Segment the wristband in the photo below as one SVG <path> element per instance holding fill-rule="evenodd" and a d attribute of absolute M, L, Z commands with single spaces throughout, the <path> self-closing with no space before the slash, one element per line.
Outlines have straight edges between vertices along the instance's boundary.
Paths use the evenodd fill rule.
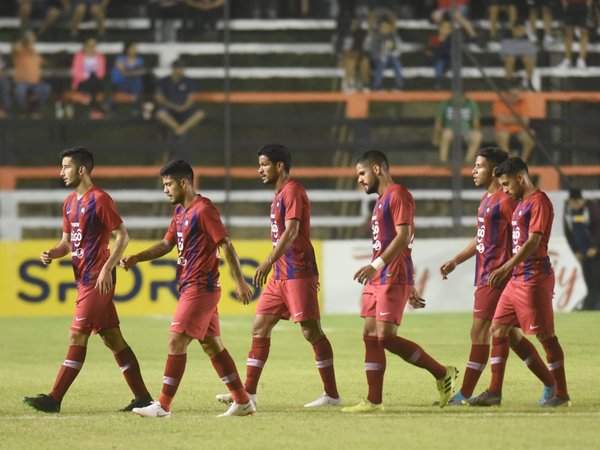
<path fill-rule="evenodd" d="M 379 257 L 372 261 L 370 265 L 376 270 L 378 270 L 386 266 L 386 264 L 382 258 L 380 257 Z"/>

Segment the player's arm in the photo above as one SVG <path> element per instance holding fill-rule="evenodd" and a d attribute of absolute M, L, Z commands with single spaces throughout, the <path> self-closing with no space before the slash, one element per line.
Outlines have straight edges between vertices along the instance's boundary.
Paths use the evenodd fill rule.
<path fill-rule="evenodd" d="M 236 293 L 239 300 L 245 305 L 249 304 L 253 294 L 253 289 L 246 282 L 243 276 L 240 263 L 239 258 L 231 240 L 227 236 L 218 243 L 220 249 L 224 255 L 230 270 L 231 275 L 235 281 L 236 287 Z"/>
<path fill-rule="evenodd" d="M 410 226 L 407 224 L 396 225 L 396 235 L 381 255 L 375 260 L 369 264 L 360 268 L 355 274 L 353 278 L 362 284 L 364 284 L 375 275 L 376 272 L 386 265 L 402 251 L 410 245 L 412 237 L 410 230 Z"/>
<path fill-rule="evenodd" d="M 68 233 L 63 232 L 61 240 L 53 247 L 51 249 L 44 251 L 40 254 L 40 258 L 41 262 L 45 265 L 51 264 L 53 259 L 60 258 L 68 254 L 70 249 L 69 246 L 70 238 Z"/>
<path fill-rule="evenodd" d="M 257 269 L 252 282 L 257 286 L 263 286 L 266 282 L 273 265 L 289 249 L 298 235 L 300 226 L 300 221 L 297 219 L 290 219 L 285 221 L 285 230 L 279 239 L 276 245 L 271 252 L 263 262 Z"/>
<path fill-rule="evenodd" d="M 465 248 L 451 259 L 452 260 L 447 261 L 441 265 L 439 271 L 442 279 L 447 279 L 447 275 L 453 271 L 454 271 L 456 267 L 469 259 L 475 255 L 476 251 L 476 244 L 477 246 L 476 238 L 473 238 Z"/>
<path fill-rule="evenodd" d="M 542 234 L 538 232 L 531 232 L 527 240 L 522 246 L 519 251 L 501 266 L 497 269 L 490 273 L 487 282 L 488 285 L 493 286 L 502 286 L 512 273 L 514 268 L 531 256 L 537 249 L 542 239 Z"/>
<path fill-rule="evenodd" d="M 95 287 L 98 288 L 101 294 L 107 294 L 112 288 L 113 284 L 112 271 L 119 261 L 125 250 L 129 241 L 129 235 L 123 223 L 120 223 L 112 232 L 115 239 L 111 253 L 109 257 L 103 266 L 98 276 Z"/>
<path fill-rule="evenodd" d="M 120 266 L 127 270 L 140 262 L 157 259 L 171 252 L 174 246 L 174 245 L 166 240 L 162 240 L 148 248 L 136 254 L 127 256 L 120 259 Z"/>

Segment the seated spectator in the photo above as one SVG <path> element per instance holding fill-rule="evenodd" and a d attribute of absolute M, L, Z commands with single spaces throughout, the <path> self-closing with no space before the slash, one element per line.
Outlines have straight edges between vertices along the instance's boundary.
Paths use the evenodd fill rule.
<path fill-rule="evenodd" d="M 431 16 L 433 21 L 438 24 L 444 20 L 451 20 L 453 17 L 457 24 L 468 34 L 469 39 L 473 41 L 477 39 L 477 34 L 472 24 L 468 19 L 469 4 L 470 0 L 456 0 L 456 10 L 452 18 L 452 0 L 437 0 L 437 9 L 433 11 Z"/>
<path fill-rule="evenodd" d="M 189 130 L 201 122 L 205 116 L 204 112 L 195 107 L 193 95 L 195 91 L 192 81 L 184 75 L 184 64 L 179 60 L 172 63 L 172 71 L 170 75 L 164 78 L 159 81 L 155 99 L 157 104 L 157 108 L 156 119 L 166 126 L 178 137 L 184 136 Z"/>
<path fill-rule="evenodd" d="M 341 65 L 344 70 L 344 78 L 342 84 L 342 90 L 345 92 L 353 92 L 369 86 L 370 80 L 370 64 L 367 56 L 363 51 L 363 44 L 366 37 L 366 32 L 361 28 L 359 20 L 346 15 L 338 20 L 338 30 L 335 42 L 335 49 Z M 366 66 L 362 64 L 364 59 L 366 59 Z M 357 76 L 360 72 L 360 77 Z"/>
<path fill-rule="evenodd" d="M 437 90 L 441 89 L 443 77 L 452 67 L 452 25 L 448 20 L 444 20 L 439 23 L 437 35 L 432 36 L 429 40 L 426 52 L 433 64 L 434 68 L 434 86 Z"/>
<path fill-rule="evenodd" d="M 501 12 L 505 12 L 508 18 L 508 22 L 511 29 L 514 27 L 518 17 L 518 13 L 516 0 L 489 0 L 488 13 L 489 11 L 490 33 L 490 40 L 494 41 L 498 41 L 498 21 Z"/>
<path fill-rule="evenodd" d="M 176 21 L 187 17 L 185 5 L 185 0 L 149 0 L 148 6 L 152 29 L 153 29 L 155 42 L 175 42 L 177 38 Z"/>
<path fill-rule="evenodd" d="M 8 67 L 4 59 L 0 53 L 0 118 L 6 117 L 12 115 L 12 108 L 13 104 L 12 99 L 12 86 L 8 74 Z"/>
<path fill-rule="evenodd" d="M 538 16 L 538 10 L 541 9 L 544 31 L 544 36 L 543 40 L 544 44 L 550 44 L 554 42 L 554 39 L 552 35 L 552 7 L 555 0 L 527 0 L 529 8 L 529 14 L 528 14 L 530 30 L 530 37 L 533 42 L 537 42 L 537 27 L 536 27 Z"/>
<path fill-rule="evenodd" d="M 564 35 L 565 57 L 558 67 L 562 69 L 566 69 L 572 67 L 572 50 L 574 30 L 578 28 L 580 35 L 580 40 L 579 44 L 580 48 L 579 57 L 575 65 L 579 69 L 585 69 L 587 66 L 586 61 L 589 39 L 589 32 L 587 23 L 588 11 L 591 4 L 591 0 L 563 0 L 562 2 L 564 9 Z"/>
<path fill-rule="evenodd" d="M 516 151 L 510 151 L 510 141 L 513 136 L 517 138 L 521 145 L 522 151 L 520 156 L 524 161 L 528 163 L 531 157 L 535 144 L 533 138 L 529 135 L 534 133 L 529 127 L 529 116 L 527 100 L 523 97 L 519 83 L 513 83 L 509 89 L 501 94 L 501 99 L 496 100 L 493 105 L 493 115 L 495 119 L 495 125 L 496 141 L 498 146 L 513 156 L 519 156 Z"/>
<path fill-rule="evenodd" d="M 464 160 L 466 165 L 472 164 L 476 152 L 479 148 L 482 140 L 482 133 L 480 127 L 480 113 L 479 108 L 476 102 L 461 95 L 460 102 L 460 112 L 461 136 L 468 146 L 468 150 Z M 454 110 L 453 97 L 441 103 L 436 116 L 433 133 L 433 138 L 432 142 L 434 146 L 439 146 L 439 155 L 440 161 L 444 164 L 448 162 L 449 150 L 454 137 L 453 126 L 453 116 Z"/>
<path fill-rule="evenodd" d="M 86 15 L 86 12 L 96 21 L 99 39 L 103 39 L 105 35 L 105 25 L 106 9 L 111 0 L 71 0 L 73 9 L 70 27 L 70 33 L 72 38 L 76 38 L 78 35 L 78 29 L 79 25 L 84 19 Z"/>
<path fill-rule="evenodd" d="M 90 118 L 103 118 L 103 112 L 101 106 L 101 102 L 104 91 L 104 81 L 106 74 L 106 60 L 104 55 L 96 50 L 97 41 L 93 38 L 89 38 L 85 41 L 83 49 L 76 53 L 73 58 L 71 67 L 72 81 L 71 88 L 90 95 Z"/>
<path fill-rule="evenodd" d="M 512 30 L 512 38 L 502 39 L 500 54 L 504 61 L 505 74 L 505 78 L 508 82 L 512 81 L 516 62 L 521 61 L 525 70 L 527 80 L 526 84 L 529 90 L 533 90 L 532 79 L 535 66 L 536 48 L 534 44 L 529 40 L 527 36 L 525 24 L 521 22 L 516 22 Z"/>
<path fill-rule="evenodd" d="M 205 35 L 209 35 L 215 32 L 217 22 L 223 18 L 223 8 L 226 0 L 186 0 L 187 9 L 185 15 L 185 30 L 202 31 Z"/>
<path fill-rule="evenodd" d="M 253 18 L 261 18 L 275 19 L 279 17 L 279 0 L 252 0 L 249 2 L 251 5 L 251 14 Z"/>
<path fill-rule="evenodd" d="M 124 54 L 117 56 L 113 67 L 111 71 L 111 81 L 113 93 L 124 93 L 133 95 L 138 111 L 144 89 L 145 78 L 150 72 L 145 67 L 143 58 L 137 54 L 137 43 L 131 41 L 124 44 Z"/>
<path fill-rule="evenodd" d="M 50 85 L 41 79 L 41 71 L 44 60 L 35 49 L 36 37 L 33 32 L 29 31 L 24 34 L 22 39 L 13 45 L 13 62 L 14 70 L 13 74 L 14 92 L 14 96 L 17 108 L 21 114 L 30 113 L 32 118 L 36 118 L 40 117 L 40 111 L 46 104 L 52 90 Z"/>
<path fill-rule="evenodd" d="M 26 30 L 30 28 L 30 21 L 32 17 L 43 21 L 37 32 L 38 37 L 43 35 L 51 26 L 55 24 L 60 17 L 63 11 L 67 13 L 70 9 L 69 0 L 18 0 L 19 14 L 21 30 Z"/>
<path fill-rule="evenodd" d="M 404 85 L 400 60 L 400 51 L 401 42 L 399 37 L 395 31 L 393 23 L 387 20 L 383 20 L 375 31 L 367 37 L 364 44 L 366 48 L 374 67 L 374 74 L 372 86 L 374 90 L 380 89 L 382 85 L 384 76 L 384 70 L 389 66 L 393 68 L 395 79 L 395 85 L 397 89 L 403 89 Z"/>

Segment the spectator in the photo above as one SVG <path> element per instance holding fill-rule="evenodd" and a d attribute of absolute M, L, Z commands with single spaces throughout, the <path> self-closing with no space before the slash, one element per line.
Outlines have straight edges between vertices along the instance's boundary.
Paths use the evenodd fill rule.
<path fill-rule="evenodd" d="M 185 0 L 149 0 L 149 14 L 154 35 L 155 42 L 174 42 L 177 40 L 176 21 L 181 19 L 187 17 L 185 5 Z"/>
<path fill-rule="evenodd" d="M 600 206 L 597 202 L 583 199 L 581 189 L 570 189 L 569 198 L 565 206 L 563 221 L 565 236 L 573 252 L 581 265 L 584 279 L 588 292 L 582 304 L 582 309 L 587 310 L 600 309 L 600 255 L 598 251 L 600 242 Z"/>
<path fill-rule="evenodd" d="M 276 19 L 279 15 L 279 0 L 251 0 L 251 13 L 253 18 L 261 18 Z"/>
<path fill-rule="evenodd" d="M 97 41 L 93 38 L 89 38 L 85 41 L 83 49 L 78 52 L 74 55 L 71 68 L 72 80 L 71 88 L 90 95 L 90 118 L 103 118 L 103 112 L 100 103 L 104 94 L 104 81 L 106 74 L 106 60 L 104 55 L 96 50 Z"/>
<path fill-rule="evenodd" d="M 514 27 L 518 17 L 518 13 L 516 0 L 489 0 L 488 13 L 489 11 L 490 40 L 494 41 L 498 40 L 498 20 L 501 12 L 505 12 L 508 17 L 508 22 L 511 29 Z"/>
<path fill-rule="evenodd" d="M 105 25 L 106 9 L 111 0 L 71 0 L 73 10 L 70 27 L 70 34 L 72 38 L 77 38 L 78 34 L 78 26 L 84 19 L 87 12 L 96 21 L 99 39 L 103 39 L 105 35 Z"/>
<path fill-rule="evenodd" d="M 21 30 L 26 30 L 30 28 L 30 21 L 31 17 L 38 18 L 43 21 L 37 33 L 39 37 L 44 34 L 49 28 L 57 22 L 61 15 L 61 10 L 66 12 L 70 11 L 70 5 L 69 0 L 18 0 L 19 16 L 21 25 Z"/>
<path fill-rule="evenodd" d="M 449 20 L 453 17 L 456 22 L 467 34 L 472 42 L 477 39 L 477 34 L 472 24 L 468 19 L 469 4 L 470 0 L 456 0 L 456 10 L 452 16 L 452 0 L 437 0 L 437 9 L 434 10 L 431 15 L 433 21 L 438 24 L 444 20 Z"/>
<path fill-rule="evenodd" d="M 589 32 L 587 23 L 588 11 L 591 6 L 591 0 L 562 0 L 564 12 L 564 21 L 565 25 L 564 34 L 565 57 L 558 67 L 562 69 L 570 68 L 572 64 L 572 49 L 574 30 L 578 28 L 580 35 L 580 40 L 579 44 L 580 48 L 579 57 L 576 63 L 577 69 L 584 69 L 587 67 L 586 62 L 589 38 Z"/>
<path fill-rule="evenodd" d="M 184 75 L 184 66 L 179 59 L 172 64 L 172 73 L 159 81 L 156 97 L 156 102 L 158 107 L 156 115 L 157 120 L 165 125 L 178 137 L 184 136 L 189 130 L 201 122 L 205 116 L 204 112 L 195 107 L 193 95 L 195 91 L 192 81 Z"/>
<path fill-rule="evenodd" d="M 137 43 L 131 41 L 124 44 L 124 54 L 117 56 L 113 67 L 111 71 L 111 80 L 113 92 L 131 94 L 134 98 L 134 102 L 137 106 L 135 111 L 139 111 L 139 107 L 145 86 L 145 77 L 150 73 L 145 67 L 143 58 L 137 54 Z"/>
<path fill-rule="evenodd" d="M 529 134 L 534 132 L 529 127 L 529 116 L 527 100 L 522 97 L 521 86 L 517 83 L 513 83 L 507 91 L 501 94 L 501 98 L 495 101 L 493 107 L 493 115 L 495 119 L 495 127 L 497 146 L 512 155 L 516 155 L 516 152 L 510 150 L 510 143 L 511 137 L 516 136 L 522 147 L 521 157 L 526 163 L 530 160 L 535 144 L 534 140 Z M 517 115 L 515 116 L 512 111 Z"/>
<path fill-rule="evenodd" d="M 344 78 L 342 84 L 342 90 L 345 92 L 353 92 L 369 86 L 370 82 L 370 63 L 367 56 L 363 51 L 363 44 L 366 37 L 366 32 L 361 28 L 359 20 L 350 16 L 344 16 L 339 18 L 338 23 L 338 30 L 335 42 L 335 49 L 341 65 L 344 70 Z"/>
<path fill-rule="evenodd" d="M 215 31 L 217 22 L 223 17 L 223 8 L 225 4 L 225 0 L 186 0 L 187 11 L 184 17 L 187 18 L 186 23 L 186 30 L 200 30 L 207 34 L 211 34 Z"/>
<path fill-rule="evenodd" d="M 530 37 L 533 42 L 537 42 L 537 27 L 536 27 L 538 15 L 538 10 L 541 9 L 544 29 L 544 36 L 543 40 L 544 44 L 550 44 L 554 42 L 552 34 L 552 8 L 554 0 L 527 0 L 529 8 L 529 15 Z"/>
<path fill-rule="evenodd" d="M 512 32 L 512 38 L 502 39 L 500 53 L 504 61 L 505 75 L 507 81 L 512 81 L 516 62 L 521 61 L 525 70 L 527 80 L 526 84 L 529 90 L 533 90 L 532 79 L 535 65 L 536 49 L 535 45 L 529 40 L 527 36 L 525 24 L 521 22 L 517 22 L 513 27 Z"/>
<path fill-rule="evenodd" d="M 8 74 L 8 67 L 2 55 L 0 53 L 0 118 L 12 115 L 12 86 Z"/>
<path fill-rule="evenodd" d="M 463 96 L 459 97 L 460 107 L 461 138 L 468 144 L 468 150 L 464 160 L 466 165 L 470 165 L 475 158 L 475 154 L 479 148 L 482 140 L 482 134 L 480 126 L 480 113 L 479 108 L 476 102 Z M 454 110 L 453 97 L 440 104 L 434 126 L 432 143 L 435 147 L 439 146 L 439 155 L 440 161 L 444 164 L 448 162 L 449 150 L 454 137 L 453 128 L 453 116 Z"/>
<path fill-rule="evenodd" d="M 365 41 L 365 46 L 368 50 L 369 55 L 374 67 L 374 77 L 372 87 L 375 90 L 380 89 L 383 83 L 384 71 L 390 65 L 394 71 L 395 81 L 395 85 L 397 89 L 403 89 L 404 85 L 404 81 L 402 75 L 402 67 L 400 61 L 400 48 L 401 42 L 399 37 L 395 31 L 393 23 L 388 20 L 383 20 L 378 27 Z"/>
<path fill-rule="evenodd" d="M 41 79 L 41 72 L 44 61 L 35 48 L 36 41 L 36 37 L 32 30 L 24 33 L 23 38 L 13 45 L 13 62 L 14 70 L 13 74 L 14 94 L 16 105 L 21 113 L 31 112 L 32 119 L 40 117 L 40 109 L 44 107 L 50 95 L 52 90 L 50 85 Z"/>
<path fill-rule="evenodd" d="M 449 20 L 444 20 L 439 23 L 437 34 L 433 36 L 429 39 L 427 51 L 426 52 L 428 56 L 432 61 L 434 68 L 434 86 L 438 91 L 442 86 L 442 80 L 444 76 L 452 66 L 452 26 Z"/>

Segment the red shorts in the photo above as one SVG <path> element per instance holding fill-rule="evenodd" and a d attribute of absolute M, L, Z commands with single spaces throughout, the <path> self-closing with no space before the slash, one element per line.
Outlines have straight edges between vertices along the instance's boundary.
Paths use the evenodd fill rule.
<path fill-rule="evenodd" d="M 256 309 L 256 314 L 270 315 L 276 315 L 286 320 L 291 317 L 295 323 L 308 320 L 320 320 L 320 315 L 318 301 L 318 291 L 319 287 L 318 276 L 305 278 L 282 280 L 277 280 L 273 277 L 271 277 L 264 289 L 258 301 Z"/>
<path fill-rule="evenodd" d="M 78 293 L 75 305 L 75 312 L 70 329 L 75 332 L 81 333 L 89 335 L 93 332 L 98 333 L 104 330 L 119 327 L 119 319 L 113 299 L 114 293 L 114 287 L 109 293 L 102 295 L 94 285 L 78 285 Z"/>
<path fill-rule="evenodd" d="M 203 292 L 181 293 L 179 297 L 178 303 L 171 322 L 170 331 L 186 335 L 199 340 L 204 340 L 206 336 L 213 337 L 220 336 L 220 331 L 218 310 L 217 306 L 220 299 L 221 291 L 218 289 L 213 292 Z"/>
<path fill-rule="evenodd" d="M 477 318 L 491 321 L 493 319 L 497 305 L 504 288 L 489 286 L 478 286 L 474 295 L 474 301 L 473 316 Z"/>
<path fill-rule="evenodd" d="M 493 323 L 505 325 L 519 325 L 525 334 L 539 334 L 554 333 L 554 318 L 552 301 L 555 281 L 555 277 L 553 273 L 542 279 L 535 278 L 527 281 L 510 279 L 499 300 L 493 320 Z"/>
<path fill-rule="evenodd" d="M 413 285 L 389 284 L 384 285 L 366 285 L 363 291 L 361 306 L 361 317 L 375 317 L 377 321 L 390 322 L 400 325 L 405 307 L 412 291 Z"/>

